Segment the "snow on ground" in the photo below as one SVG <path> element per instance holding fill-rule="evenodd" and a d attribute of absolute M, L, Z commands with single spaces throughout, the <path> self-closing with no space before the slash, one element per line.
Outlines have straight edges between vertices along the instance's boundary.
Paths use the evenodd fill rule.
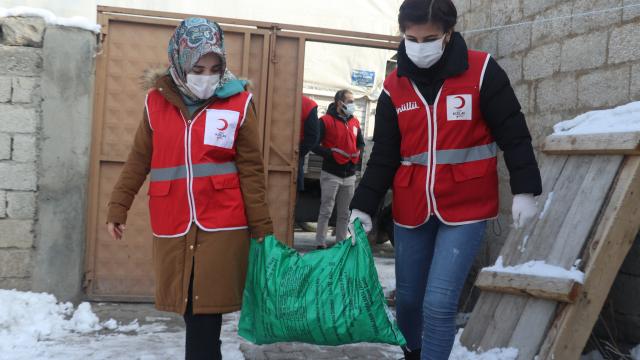
<path fill-rule="evenodd" d="M 640 101 L 634 102 L 611 109 L 593 111 L 585 113 L 571 120 L 564 121 L 559 123 L 554 126 L 554 133 L 557 135 L 569 135 L 618 132 L 640 131 Z"/>
<path fill-rule="evenodd" d="M 463 346 L 460 342 L 460 338 L 462 333 L 462 328 L 456 336 L 454 347 L 450 355 L 449 360 L 515 360 L 518 355 L 518 350 L 513 348 L 508 348 L 492 349 L 486 352 L 478 353 L 470 351 Z"/>
<path fill-rule="evenodd" d="M 76 308 L 70 303 L 59 303 L 53 295 L 9 290 L 0 290 L 0 360 L 28 360 L 37 359 L 60 360 L 84 360 L 88 358 L 97 360 L 134 359 L 144 360 L 159 359 L 178 359 L 184 357 L 184 332 L 166 332 L 167 327 L 162 322 L 140 325 L 137 320 L 127 324 L 120 324 L 115 320 L 111 319 L 101 322 L 93 312 L 89 303 L 82 303 Z M 226 360 L 239 360 L 244 358 L 239 350 L 240 339 L 236 336 L 237 330 L 238 313 L 225 316 L 223 330 L 223 349 Z M 152 320 L 164 321 L 160 318 Z"/>
<path fill-rule="evenodd" d="M 59 17 L 54 14 L 50 11 L 45 9 L 21 6 L 10 8 L 4 8 L 0 7 L 0 18 L 12 16 L 21 16 L 25 17 L 29 16 L 40 17 L 44 19 L 47 24 L 79 28 L 88 30 L 96 33 L 100 33 L 100 25 L 83 17 L 78 17 L 78 16 L 69 18 Z"/>
<path fill-rule="evenodd" d="M 152 323 L 141 325 L 136 319 L 127 324 L 111 319 L 100 319 L 93 313 L 90 303 L 82 303 L 76 308 L 70 303 L 59 303 L 53 295 L 9 290 L 0 290 L 0 360 L 30 360 L 35 359 L 58 360 L 116 360 L 124 359 L 147 360 L 171 360 L 184 358 L 184 331 L 169 331 L 163 322 L 170 319 L 161 317 L 148 317 L 143 320 Z M 225 360 L 243 360 L 244 356 L 240 350 L 240 345 L 246 342 L 237 335 L 237 328 L 239 313 L 224 315 L 222 334 L 222 351 Z M 517 349 L 495 349 L 479 354 L 467 350 L 459 342 L 460 332 L 457 337 L 450 360 L 514 360 L 517 356 Z M 375 263 L 383 289 L 387 293 L 395 289 L 395 270 L 393 258 L 375 257 Z M 397 353 L 397 347 L 388 347 L 392 352 Z M 312 353 L 306 358 L 314 358 Z M 392 354 L 390 359 L 398 357 Z"/>
<path fill-rule="evenodd" d="M 393 258 L 381 258 L 375 257 L 375 263 L 378 274 L 379 280 L 382 286 L 383 291 L 386 297 L 390 295 L 391 292 L 395 290 L 396 286 L 395 275 L 395 262 Z"/>
<path fill-rule="evenodd" d="M 580 360 L 605 360 L 604 358 L 599 351 L 595 350 L 585 355 L 581 356 Z"/>
<path fill-rule="evenodd" d="M 631 356 L 633 360 L 640 360 L 640 343 L 639 345 L 635 347 L 635 348 L 631 350 Z"/>
<path fill-rule="evenodd" d="M 493 266 L 483 268 L 482 270 L 506 273 L 540 276 L 559 278 L 572 279 L 583 284 L 584 280 L 584 273 L 573 267 L 569 270 L 560 267 L 547 264 L 543 261 L 539 260 L 513 266 L 504 266 L 502 257 L 501 255 Z"/>

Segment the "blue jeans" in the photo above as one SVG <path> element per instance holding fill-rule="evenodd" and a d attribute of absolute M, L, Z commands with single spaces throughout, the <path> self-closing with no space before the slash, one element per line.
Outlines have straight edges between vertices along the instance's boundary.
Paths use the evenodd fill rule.
<path fill-rule="evenodd" d="M 433 216 L 427 223 L 415 229 L 407 229 L 395 225 L 396 304 L 398 325 L 407 341 L 407 348 L 411 350 L 421 348 L 421 358 L 432 360 L 448 360 L 456 336 L 455 322 L 460 294 L 468 274 L 483 240 L 486 221 L 458 226 L 448 226 Z"/>

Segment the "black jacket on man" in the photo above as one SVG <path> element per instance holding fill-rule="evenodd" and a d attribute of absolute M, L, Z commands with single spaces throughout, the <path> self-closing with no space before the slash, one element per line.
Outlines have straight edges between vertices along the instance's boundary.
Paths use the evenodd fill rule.
<path fill-rule="evenodd" d="M 319 119 L 318 124 L 320 144 L 311 151 L 323 157 L 323 161 L 322 170 L 329 173 L 342 178 L 346 178 L 355 175 L 356 169 L 356 165 L 351 162 L 349 162 L 343 165 L 336 162 L 334 158 L 331 150 L 322 146 L 323 140 L 326 134 L 325 126 L 323 121 Z M 335 103 L 331 103 L 328 108 L 327 113 L 339 121 L 346 122 L 354 116 L 346 117 L 338 113 Z M 357 134 L 356 145 L 361 151 L 365 146 L 364 140 L 361 129 L 359 129 Z"/>
<path fill-rule="evenodd" d="M 537 196 L 542 192 L 541 177 L 531 142 L 531 137 L 518 101 L 506 73 L 493 58 L 489 59 L 480 93 L 480 107 L 486 122 L 498 146 L 504 153 L 505 162 L 509 171 L 511 190 L 513 194 L 531 193 Z M 382 199 L 390 187 L 401 160 L 400 147 L 401 137 L 396 110 L 389 96 L 383 91 L 378 100 L 375 122 L 374 144 L 365 173 L 356 191 L 350 207 L 363 211 L 374 216 Z M 403 40 L 398 51 L 398 67 L 397 76 L 409 78 L 415 82 L 421 94 L 430 105 L 434 103 L 440 89 L 447 78 L 461 74 L 468 69 L 468 51 L 466 43 L 462 36 L 457 32 L 452 35 L 441 59 L 429 69 L 420 69 L 407 57 Z"/>
<path fill-rule="evenodd" d="M 299 156 L 302 158 L 310 151 L 317 146 L 320 140 L 319 133 L 319 120 L 317 114 L 317 106 L 312 109 L 307 117 L 304 122 L 304 128 L 303 133 L 304 135 L 299 145 Z"/>

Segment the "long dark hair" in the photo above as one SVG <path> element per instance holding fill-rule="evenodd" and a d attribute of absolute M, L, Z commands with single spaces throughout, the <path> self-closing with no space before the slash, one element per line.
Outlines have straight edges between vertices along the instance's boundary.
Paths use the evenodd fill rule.
<path fill-rule="evenodd" d="M 457 22 L 457 9 L 451 0 L 405 0 L 402 4 L 399 11 L 398 21 L 401 32 L 405 32 L 407 25 L 414 24 L 434 23 L 440 25 L 445 33 L 454 28 Z"/>

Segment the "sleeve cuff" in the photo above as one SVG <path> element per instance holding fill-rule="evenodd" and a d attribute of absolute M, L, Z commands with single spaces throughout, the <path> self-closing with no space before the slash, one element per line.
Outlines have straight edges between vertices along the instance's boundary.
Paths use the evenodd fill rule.
<path fill-rule="evenodd" d="M 107 223 L 126 224 L 127 218 L 127 211 L 126 207 L 115 203 L 109 204 L 107 218 Z"/>

